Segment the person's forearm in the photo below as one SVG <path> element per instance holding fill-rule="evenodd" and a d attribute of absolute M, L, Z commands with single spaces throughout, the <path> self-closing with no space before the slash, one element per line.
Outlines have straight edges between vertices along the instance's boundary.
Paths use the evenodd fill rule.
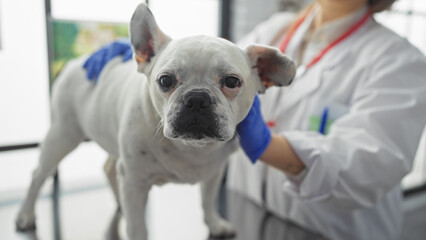
<path fill-rule="evenodd" d="M 272 134 L 271 142 L 264 152 L 260 157 L 260 160 L 267 164 L 275 167 L 281 170 L 285 173 L 294 176 L 299 174 L 305 167 L 303 163 L 296 154 L 288 142 L 286 138 L 280 135 Z"/>

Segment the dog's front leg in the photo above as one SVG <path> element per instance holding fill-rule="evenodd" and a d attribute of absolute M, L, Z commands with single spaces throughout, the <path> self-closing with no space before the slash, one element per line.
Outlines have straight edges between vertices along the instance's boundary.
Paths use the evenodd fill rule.
<path fill-rule="evenodd" d="M 216 205 L 218 193 L 225 169 L 224 168 L 219 170 L 212 176 L 202 181 L 201 184 L 202 204 L 204 212 L 204 219 L 210 231 L 210 235 L 214 237 L 221 238 L 233 238 L 236 234 L 235 230 L 230 223 L 225 220 L 221 217 L 217 211 Z"/>
<path fill-rule="evenodd" d="M 119 178 L 118 176 L 120 201 L 124 216 L 126 221 L 127 229 L 128 239 L 133 240 L 147 240 L 147 231 L 145 223 L 145 210 L 146 204 L 148 197 L 148 193 L 151 187 L 151 185 L 143 182 L 142 180 L 129 173 L 125 173 L 126 169 L 125 171 L 119 163 Z"/>

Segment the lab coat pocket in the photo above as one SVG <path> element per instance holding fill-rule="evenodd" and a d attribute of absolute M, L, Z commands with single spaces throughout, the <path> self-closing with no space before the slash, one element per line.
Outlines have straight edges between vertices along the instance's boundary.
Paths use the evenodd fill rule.
<path fill-rule="evenodd" d="M 309 118 L 309 123 L 308 130 L 312 131 L 316 131 L 321 133 L 327 135 L 333 122 L 342 116 L 349 112 L 349 107 L 343 104 L 336 102 L 331 103 L 322 103 L 318 104 L 317 108 Z"/>

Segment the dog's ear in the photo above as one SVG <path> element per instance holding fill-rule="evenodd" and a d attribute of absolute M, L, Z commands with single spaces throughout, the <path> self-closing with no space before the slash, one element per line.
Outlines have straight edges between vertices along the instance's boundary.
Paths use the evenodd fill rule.
<path fill-rule="evenodd" d="M 249 45 L 246 50 L 252 69 L 252 73 L 256 75 L 259 80 L 257 84 L 257 89 L 259 93 L 263 93 L 268 87 L 273 86 L 286 86 L 290 84 L 294 78 L 296 73 L 296 68 L 294 62 L 287 57 L 283 54 L 276 48 L 260 45 Z"/>
<path fill-rule="evenodd" d="M 162 48 L 171 40 L 170 37 L 163 33 L 158 26 L 153 15 L 149 9 L 146 4 L 140 3 L 136 9 L 131 19 L 129 30 L 130 34 L 131 43 L 135 54 L 134 57 L 138 64 L 138 72 L 144 72 L 146 68 L 153 60 L 156 55 L 158 55 Z"/>

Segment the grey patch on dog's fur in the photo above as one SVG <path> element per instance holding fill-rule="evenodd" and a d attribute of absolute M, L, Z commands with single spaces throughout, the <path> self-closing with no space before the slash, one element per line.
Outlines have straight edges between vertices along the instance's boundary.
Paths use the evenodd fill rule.
<path fill-rule="evenodd" d="M 35 232 L 37 228 L 35 223 L 33 223 L 29 225 L 25 228 L 20 227 L 19 224 L 16 224 L 16 231 L 21 232 Z"/>
<path fill-rule="evenodd" d="M 118 167 L 119 171 L 119 174 L 122 176 L 126 175 L 125 174 L 125 172 L 123 164 L 119 164 L 119 169 Z"/>

